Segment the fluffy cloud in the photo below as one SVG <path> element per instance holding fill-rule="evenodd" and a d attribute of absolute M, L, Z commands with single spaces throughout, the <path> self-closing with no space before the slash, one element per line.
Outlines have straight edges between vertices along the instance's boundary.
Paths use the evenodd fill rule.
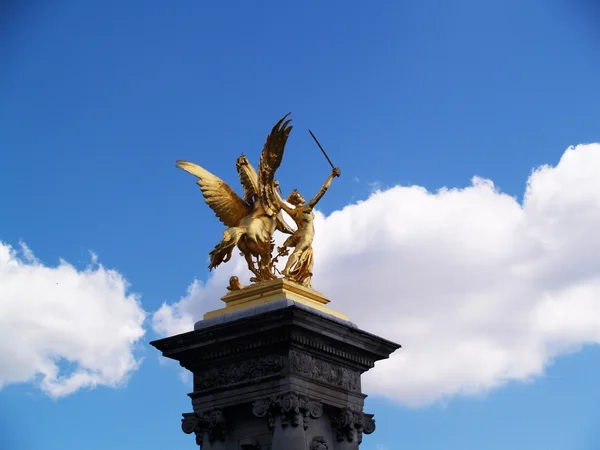
<path fill-rule="evenodd" d="M 360 327 L 402 344 L 403 348 L 364 376 L 364 389 L 371 395 L 388 396 L 407 405 L 418 406 L 455 396 L 484 392 L 512 380 L 526 380 L 543 374 L 545 367 L 556 357 L 600 340 L 600 144 L 590 144 L 567 149 L 556 167 L 541 166 L 528 178 L 523 203 L 497 190 L 492 181 L 476 177 L 466 189 L 442 189 L 434 194 L 418 186 L 393 188 L 375 193 L 368 199 L 326 216 L 317 214 L 315 248 L 316 260 L 313 286 L 333 299 L 331 306 L 348 314 Z M 237 266 L 218 270 L 205 286 L 194 282 L 185 298 L 172 305 L 164 305 L 154 316 L 154 328 L 165 335 L 188 330 L 204 311 L 219 307 L 217 299 L 223 293 L 228 275 L 242 272 L 243 266 L 238 261 Z"/>
<path fill-rule="evenodd" d="M 182 297 L 179 301 L 171 305 L 165 303 L 153 314 L 152 321 L 153 331 L 162 336 L 167 336 L 184 333 L 193 329 L 194 322 L 201 319 L 205 312 L 221 308 L 226 305 L 219 299 L 227 293 L 226 287 L 229 283 L 229 277 L 235 275 L 244 283 L 249 284 L 246 266 L 244 260 L 234 253 L 229 263 L 219 266 L 205 284 L 195 279 L 188 288 L 186 296 Z"/>
<path fill-rule="evenodd" d="M 0 388 L 10 383 L 33 381 L 51 397 L 66 396 L 82 388 L 101 385 L 114 386 L 124 382 L 139 363 L 132 353 L 135 343 L 145 334 L 142 326 L 146 316 L 136 296 L 127 292 L 128 284 L 118 272 L 106 269 L 92 257 L 92 266 L 80 271 L 63 260 L 57 267 L 49 267 L 42 264 L 25 244 L 21 244 L 21 254 L 7 244 L 0 242 L 0 362 Z"/>

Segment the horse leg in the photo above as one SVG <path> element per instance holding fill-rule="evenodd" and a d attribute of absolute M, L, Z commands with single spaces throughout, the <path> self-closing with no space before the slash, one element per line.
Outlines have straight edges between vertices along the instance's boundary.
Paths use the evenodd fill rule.
<path fill-rule="evenodd" d="M 246 244 L 242 241 L 238 242 L 238 247 L 244 256 L 249 270 L 257 277 L 257 281 L 260 281 L 261 277 L 261 273 L 256 267 L 251 254 L 250 250 Z"/>

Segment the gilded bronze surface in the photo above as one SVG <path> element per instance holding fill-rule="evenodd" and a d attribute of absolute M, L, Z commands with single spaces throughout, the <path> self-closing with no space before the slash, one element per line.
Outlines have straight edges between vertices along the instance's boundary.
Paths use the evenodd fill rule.
<path fill-rule="evenodd" d="M 313 259 L 312 243 L 314 236 L 314 218 L 313 209 L 328 189 L 334 177 L 340 176 L 340 170 L 335 168 L 314 198 L 307 202 L 295 189 L 288 198 L 290 206 L 283 201 L 277 189 L 280 185 L 274 180 L 275 173 L 281 164 L 286 143 L 292 128 L 287 114 L 277 122 L 268 136 L 262 151 L 257 172 L 243 154 L 236 160 L 236 166 L 244 192 L 243 198 L 237 195 L 233 189 L 222 180 L 197 164 L 181 160 L 177 161 L 176 166 L 197 177 L 197 182 L 207 203 L 224 225 L 228 227 L 224 232 L 222 241 L 211 251 L 209 269 L 213 269 L 221 264 L 230 260 L 233 250 L 237 247 L 245 259 L 249 269 L 254 275 L 250 280 L 255 283 L 277 279 L 275 264 L 280 256 L 288 255 L 290 248 L 294 248 L 282 273 L 286 279 L 310 288 L 312 275 Z M 274 259 L 272 255 L 274 247 L 273 233 L 277 230 L 291 235 L 278 250 L 278 255 Z M 296 224 L 296 230 L 289 227 L 284 220 L 281 212 L 282 208 L 290 215 Z M 232 277 L 228 290 L 233 291 L 245 288 L 236 277 Z"/>
<path fill-rule="evenodd" d="M 291 236 L 287 238 L 282 247 L 278 247 L 278 253 L 277 257 L 288 254 L 288 248 L 294 247 L 294 249 L 288 258 L 285 268 L 282 272 L 282 275 L 289 280 L 310 288 L 311 286 L 312 270 L 314 262 L 312 244 L 314 237 L 314 215 L 313 210 L 330 186 L 334 177 L 338 177 L 342 174 L 339 168 L 334 168 L 315 197 L 307 202 L 297 190 L 293 190 L 286 201 L 293 206 L 288 206 L 279 195 L 277 191 L 274 191 L 278 203 L 283 210 L 290 215 L 296 224 L 297 229 Z"/>

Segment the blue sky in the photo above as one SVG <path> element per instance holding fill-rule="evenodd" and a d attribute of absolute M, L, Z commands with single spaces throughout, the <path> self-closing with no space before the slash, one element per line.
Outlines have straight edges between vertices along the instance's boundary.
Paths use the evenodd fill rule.
<path fill-rule="evenodd" d="M 193 439 L 180 431 L 180 413 L 191 411 L 190 384 L 175 365 L 164 362 L 148 342 L 171 332 L 186 330 L 203 312 L 218 307 L 228 276 L 242 270 L 238 261 L 209 275 L 206 255 L 219 240 L 222 227 L 204 203 L 192 177 L 174 167 L 176 158 L 197 162 L 238 189 L 234 160 L 243 151 L 256 166 L 265 135 L 281 116 L 291 110 L 294 126 L 278 176 L 286 194 L 294 187 L 310 197 L 331 171 L 305 129 L 312 129 L 342 172 L 318 207 L 314 286 L 363 328 L 402 343 L 404 348 L 365 378 L 366 411 L 376 414 L 377 432 L 365 438 L 362 449 L 593 450 L 600 448 L 600 391 L 598 387 L 600 328 L 600 183 L 600 145 L 580 145 L 599 142 L 600 118 L 598 7 L 587 1 L 333 2 L 125 2 L 105 1 L 22 2 L 3 12 L 0 58 L 0 331 L 0 433 L 7 449 L 152 449 L 193 448 Z"/>

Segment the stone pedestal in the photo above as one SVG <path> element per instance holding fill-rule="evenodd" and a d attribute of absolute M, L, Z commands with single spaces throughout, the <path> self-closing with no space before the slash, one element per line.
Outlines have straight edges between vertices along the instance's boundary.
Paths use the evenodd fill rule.
<path fill-rule="evenodd" d="M 280 280 L 236 291 L 224 298 L 228 307 L 207 314 L 205 320 L 196 323 L 194 331 L 152 342 L 165 356 L 176 360 L 193 373 L 194 389 L 190 395 L 194 412 L 183 414 L 182 428 L 185 433 L 194 433 L 203 450 L 343 450 L 358 449 L 362 436 L 375 430 L 373 415 L 363 413 L 364 395 L 361 390 L 361 374 L 373 367 L 375 362 L 386 358 L 401 346 L 358 329 L 341 314 L 325 307 L 320 293 Z M 244 309 L 236 307 L 244 302 L 248 303 Z M 236 310 L 227 310 L 232 302 Z"/>

